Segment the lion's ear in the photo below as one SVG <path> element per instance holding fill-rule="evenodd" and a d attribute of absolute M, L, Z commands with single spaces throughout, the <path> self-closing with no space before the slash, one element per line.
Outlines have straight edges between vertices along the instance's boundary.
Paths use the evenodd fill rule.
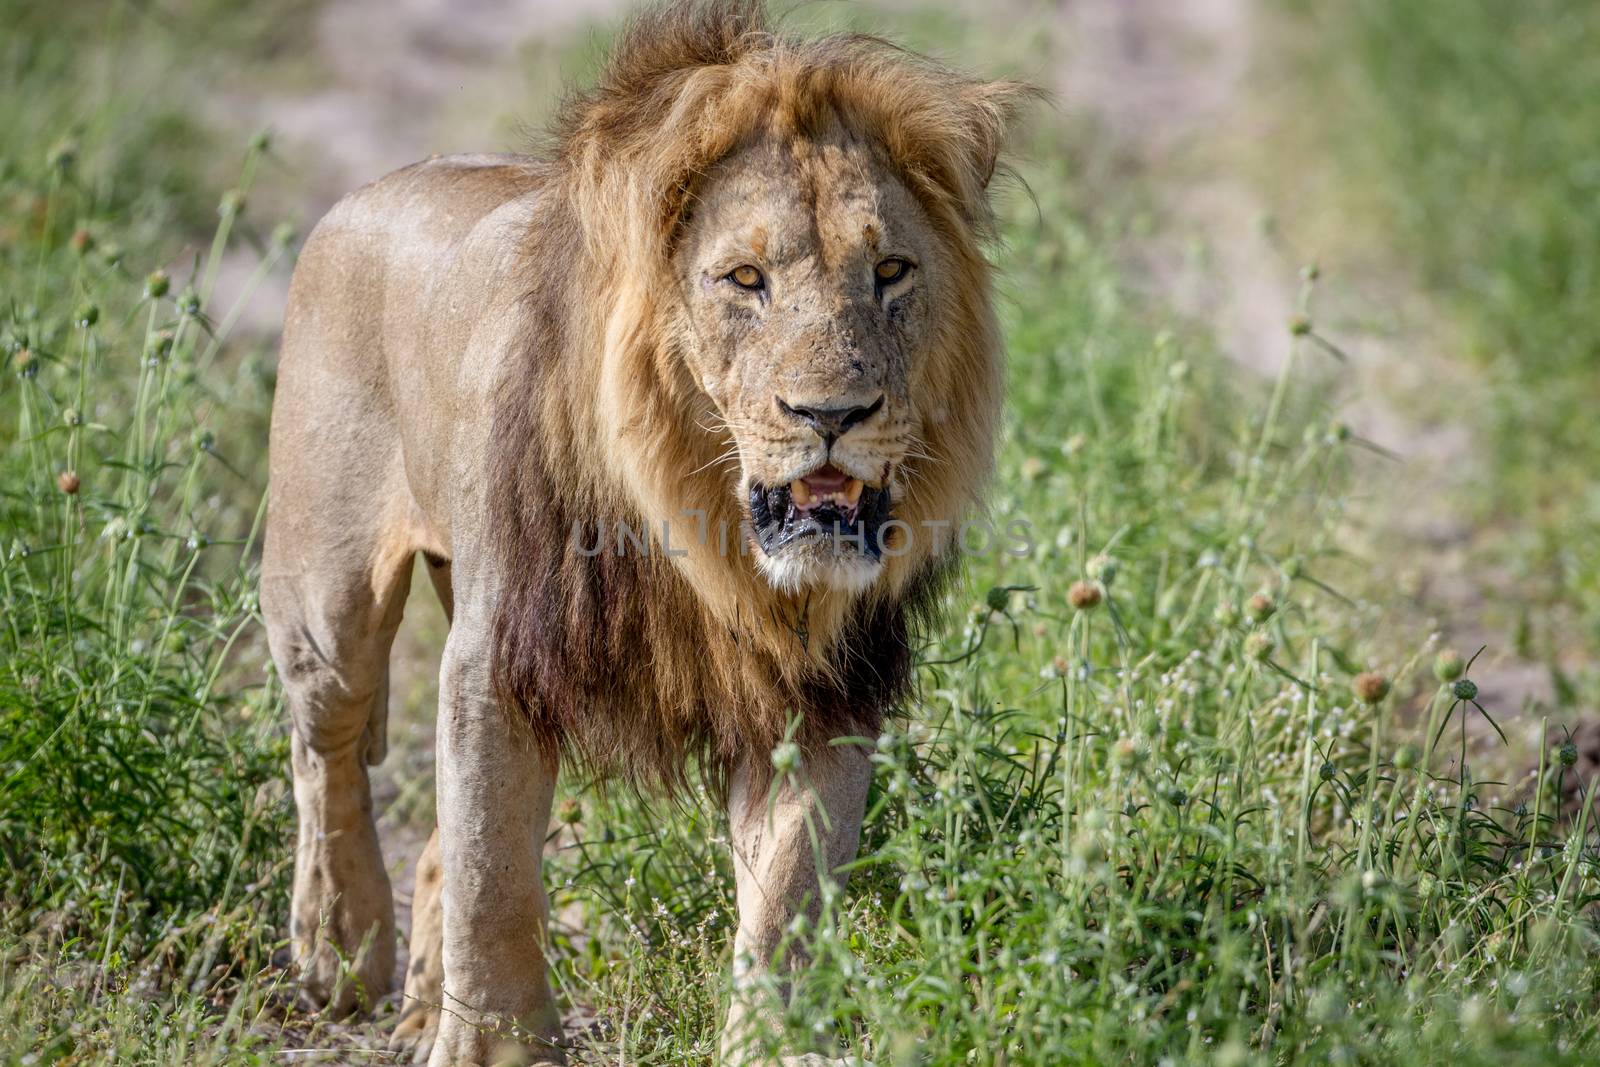
<path fill-rule="evenodd" d="M 1024 106 L 1044 95 L 1039 88 L 1019 81 L 999 80 L 969 83 L 961 94 L 970 173 L 979 192 L 986 188 L 994 176 L 1007 137 Z"/>

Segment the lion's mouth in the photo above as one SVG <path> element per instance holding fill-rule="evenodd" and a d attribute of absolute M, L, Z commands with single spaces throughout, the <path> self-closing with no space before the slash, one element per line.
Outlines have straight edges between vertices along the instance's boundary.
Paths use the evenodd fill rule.
<path fill-rule="evenodd" d="M 761 547 L 769 556 L 794 543 L 811 539 L 832 538 L 844 545 L 852 545 L 870 559 L 881 559 L 883 546 L 881 538 L 882 527 L 889 517 L 890 497 L 888 487 L 874 488 L 828 464 L 785 485 L 771 486 L 751 483 L 749 503 L 753 529 Z"/>

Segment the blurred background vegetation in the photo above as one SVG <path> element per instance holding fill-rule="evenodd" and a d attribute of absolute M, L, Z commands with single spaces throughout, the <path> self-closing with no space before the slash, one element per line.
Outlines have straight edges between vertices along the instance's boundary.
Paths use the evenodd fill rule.
<path fill-rule="evenodd" d="M 862 863 L 810 938 L 815 956 L 782 1039 L 886 1064 L 1592 1062 L 1600 973 L 1592 914 L 1600 883 L 1591 789 L 1600 763 L 1600 493 L 1596 481 L 1600 274 L 1600 9 L 1581 0 L 1006 2 L 997 5 L 801 4 L 790 25 L 876 29 L 968 69 L 1030 77 L 1058 95 L 1022 132 L 996 250 L 1014 388 L 994 510 L 1032 523 L 1035 551 L 973 562 L 925 650 L 916 706 L 882 737 Z M 318 1019 L 295 1010 L 284 949 L 292 828 L 284 719 L 256 616 L 254 584 L 278 315 L 299 237 L 341 192 L 432 151 L 517 147 L 567 82 L 591 77 L 622 5 L 589 12 L 551 0 L 478 5 L 309 0 L 266 6 L 204 0 L 0 1 L 0 356 L 0 1059 L 34 1063 L 380 1062 L 393 999 L 371 1020 Z M 548 854 L 559 984 L 577 1062 L 711 1063 L 733 911 L 722 816 L 707 802 L 655 807 L 567 782 Z M 420 591 L 397 649 L 390 755 L 377 780 L 380 823 L 404 914 L 411 862 L 432 824 L 432 676 L 445 623 Z"/>
<path fill-rule="evenodd" d="M 1593 661 L 1600 624 L 1600 493 L 1594 474 L 1600 439 L 1593 413 L 1600 398 L 1600 149 L 1592 135 L 1600 116 L 1600 7 L 1574 0 L 1534 0 L 1528 4 L 1345 2 L 1330 4 L 1285 2 L 1274 25 L 1283 49 L 1269 63 L 1279 106 L 1293 110 L 1293 144 L 1313 162 L 1282 167 L 1272 182 L 1282 208 L 1324 254 L 1419 288 L 1448 360 L 1430 362 L 1430 381 L 1408 399 L 1430 418 L 1468 425 L 1486 461 L 1455 503 L 1473 525 L 1477 565 L 1503 569 L 1512 577 L 1505 604 L 1488 606 L 1522 652 L 1555 667 L 1557 699 L 1592 709 L 1599 694 Z"/>

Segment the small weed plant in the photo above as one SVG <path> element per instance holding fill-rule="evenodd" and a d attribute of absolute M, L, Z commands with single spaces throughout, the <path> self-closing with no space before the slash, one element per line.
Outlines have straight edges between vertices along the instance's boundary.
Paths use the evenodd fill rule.
<path fill-rule="evenodd" d="M 1 1045 L 47 1062 L 66 1056 L 122 1062 L 155 1045 L 236 1038 L 241 1019 L 218 1017 L 214 996 L 267 963 L 288 864 L 284 734 L 262 674 L 253 564 L 260 531 L 260 455 L 269 385 L 264 366 L 227 345 L 230 316 L 212 317 L 210 295 L 231 243 L 257 241 L 264 250 L 252 286 L 288 248 L 287 231 L 262 241 L 243 218 L 244 198 L 265 142 L 251 147 L 240 187 L 222 197 L 214 243 L 183 272 L 163 270 L 155 256 L 174 251 L 118 223 L 116 194 L 80 160 L 78 142 L 64 138 L 36 157 L 8 163 L 3 182 L 15 235 L 0 256 L 0 349 L 7 370 L 0 392 L 0 807 Z"/>

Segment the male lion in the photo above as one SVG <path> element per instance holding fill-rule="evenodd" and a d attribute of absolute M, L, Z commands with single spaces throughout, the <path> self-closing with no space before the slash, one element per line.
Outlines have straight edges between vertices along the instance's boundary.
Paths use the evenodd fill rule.
<path fill-rule="evenodd" d="M 722 1043 L 725 1061 L 745 1062 L 771 1008 L 760 996 L 788 925 L 819 898 L 818 874 L 852 860 L 871 772 L 865 752 L 833 740 L 872 734 L 909 684 L 908 625 L 933 599 L 955 549 L 952 526 L 974 507 L 990 468 L 1001 391 L 1001 356 L 981 242 L 993 224 L 986 191 L 1021 85 L 969 80 L 861 35 L 797 40 L 770 31 L 755 0 L 718 0 L 656 8 L 631 23 L 595 88 L 566 105 L 546 155 L 445 157 L 408 167 L 343 199 L 307 240 L 290 290 L 271 440 L 271 486 L 262 605 L 292 715 L 294 791 L 300 821 L 290 932 L 308 1000 L 347 1011 L 389 990 L 395 951 L 391 894 L 373 822 L 367 768 L 384 756 L 387 660 L 418 551 L 452 620 L 439 683 L 437 831 L 420 861 L 405 1010 L 395 1041 L 435 1065 L 486 1062 L 507 1052 L 559 1063 L 560 1021 L 546 977 L 541 855 L 559 759 L 648 788 L 672 789 L 695 759 L 727 797 L 736 871 L 735 989 Z M 773 752 L 792 736 L 802 763 L 773 781 Z"/>

